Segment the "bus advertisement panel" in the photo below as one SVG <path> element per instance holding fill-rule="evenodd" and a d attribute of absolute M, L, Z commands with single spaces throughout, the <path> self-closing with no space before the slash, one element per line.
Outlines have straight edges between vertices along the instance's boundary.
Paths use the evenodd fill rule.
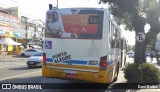
<path fill-rule="evenodd" d="M 73 14 L 70 10 L 70 14 L 69 12 L 63 14 L 59 11 L 55 11 L 57 10 L 53 11 L 48 11 L 47 13 L 47 17 L 48 15 L 46 22 L 46 30 L 45 35 L 46 37 L 57 38 L 68 38 L 87 39 L 94 39 L 101 38 L 101 36 L 96 36 L 96 35 L 98 32 L 99 31 L 100 17 L 98 14 L 81 14 L 81 10 L 79 10 L 79 13 L 75 14 Z"/>

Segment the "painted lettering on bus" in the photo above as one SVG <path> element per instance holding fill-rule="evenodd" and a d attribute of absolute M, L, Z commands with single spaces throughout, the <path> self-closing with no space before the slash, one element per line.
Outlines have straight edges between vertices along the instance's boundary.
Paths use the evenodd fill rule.
<path fill-rule="evenodd" d="M 63 61 L 71 59 L 71 55 L 68 55 L 67 52 L 63 52 L 52 56 L 55 62 L 56 63 L 63 62 Z"/>
<path fill-rule="evenodd" d="M 94 60 L 89 60 L 88 65 L 97 65 L 98 63 L 98 61 Z"/>

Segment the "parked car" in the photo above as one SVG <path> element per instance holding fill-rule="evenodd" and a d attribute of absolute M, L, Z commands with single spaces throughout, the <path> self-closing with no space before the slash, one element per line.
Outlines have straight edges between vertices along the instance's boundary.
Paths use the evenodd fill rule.
<path fill-rule="evenodd" d="M 43 50 L 41 49 L 43 48 L 38 45 L 29 45 L 29 47 L 34 49 Z"/>
<path fill-rule="evenodd" d="M 28 58 L 27 63 L 28 68 L 37 67 L 35 66 L 39 67 L 37 66 L 42 66 L 43 58 L 43 51 L 38 51 L 35 55 Z"/>
<path fill-rule="evenodd" d="M 160 56 L 154 52 L 149 52 L 148 52 L 144 54 L 148 57 L 152 56 L 151 55 L 151 53 L 153 54 L 153 57 Z"/>
<path fill-rule="evenodd" d="M 19 54 L 24 57 L 25 56 L 32 56 L 36 54 L 36 53 L 40 51 L 41 50 L 33 49 L 27 49 L 23 51 Z"/>
<path fill-rule="evenodd" d="M 145 56 L 148 57 L 150 56 L 150 52 L 145 52 Z"/>
<path fill-rule="evenodd" d="M 134 52 L 130 52 L 126 54 L 128 54 L 128 57 L 134 57 Z"/>

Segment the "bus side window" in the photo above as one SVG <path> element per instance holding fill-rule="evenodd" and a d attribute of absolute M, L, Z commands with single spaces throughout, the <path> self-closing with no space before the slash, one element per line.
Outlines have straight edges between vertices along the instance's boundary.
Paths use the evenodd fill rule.
<path fill-rule="evenodd" d="M 115 48 L 116 46 L 116 39 L 112 39 L 111 46 L 111 48 Z"/>
<path fill-rule="evenodd" d="M 100 16 L 89 16 L 89 24 L 100 24 Z"/>
<path fill-rule="evenodd" d="M 112 23 L 112 27 L 111 25 L 112 29 L 111 27 L 113 34 L 112 32 L 112 37 L 111 48 L 116 48 L 117 42 L 117 31 L 114 25 Z"/>
<path fill-rule="evenodd" d="M 119 39 L 112 39 L 112 48 L 121 48 L 121 43 Z"/>
<path fill-rule="evenodd" d="M 112 33 L 111 44 L 111 48 L 121 48 L 121 44 L 120 35 L 121 35 L 117 28 L 111 23 L 111 32 L 114 32 Z"/>
<path fill-rule="evenodd" d="M 121 50 L 121 42 L 120 37 L 120 33 L 116 28 L 116 37 L 117 41 L 116 44 L 116 48 L 120 48 Z"/>
<path fill-rule="evenodd" d="M 116 48 L 120 48 L 121 50 L 121 42 L 120 41 L 122 40 L 117 39 L 116 44 Z"/>
<path fill-rule="evenodd" d="M 112 42 L 111 38 L 112 40 L 112 24 L 110 20 L 109 23 L 109 35 L 108 33 L 109 37 L 109 42 L 111 43 Z"/>
<path fill-rule="evenodd" d="M 114 34 L 114 26 L 112 22 L 111 23 L 111 48 L 114 48 L 115 47 Z"/>

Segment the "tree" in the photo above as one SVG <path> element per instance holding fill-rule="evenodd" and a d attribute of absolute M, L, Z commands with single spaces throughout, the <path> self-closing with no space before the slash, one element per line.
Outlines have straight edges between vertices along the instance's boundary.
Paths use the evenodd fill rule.
<path fill-rule="evenodd" d="M 154 47 L 155 47 L 155 43 L 157 39 L 156 40 L 156 36 L 160 31 L 160 20 L 157 19 L 160 17 L 160 10 L 159 12 L 160 6 L 160 2 L 156 3 L 158 4 L 154 4 L 156 5 L 151 8 L 150 9 L 148 13 L 147 14 L 147 21 L 151 26 L 150 32 L 147 33 L 147 39 L 148 37 L 147 41 L 149 45 L 150 44 Z M 159 63 L 159 57 L 158 52 L 159 51 L 155 50 L 157 55 L 156 54 L 156 59 Z"/>
<path fill-rule="evenodd" d="M 134 45 L 132 46 L 133 45 L 128 45 L 127 47 L 127 51 L 134 51 L 135 50 L 135 46 Z"/>
<path fill-rule="evenodd" d="M 156 36 L 160 31 L 160 19 L 159 21 L 160 14 L 160 10 L 159 12 L 160 6 L 160 2 L 156 3 L 158 4 L 154 4 L 154 6 L 153 6 L 148 10 L 147 15 L 147 22 L 150 24 L 151 28 L 149 32 L 148 32 L 146 36 L 147 36 L 148 40 L 147 38 L 147 43 L 149 44 L 153 44 L 154 41 L 154 44 L 156 40 Z"/>
<path fill-rule="evenodd" d="M 150 18 L 151 13 L 148 13 L 152 11 L 151 10 L 152 6 L 154 11 L 155 7 L 154 6 L 157 2 L 157 0 L 100 0 L 100 3 L 108 3 L 110 7 L 111 12 L 114 16 L 115 17 L 118 24 L 122 24 L 126 25 L 126 29 L 133 31 L 135 31 L 136 36 L 139 32 L 145 33 L 144 32 L 144 26 L 145 26 L 147 22 L 147 18 Z M 138 64 L 139 64 L 141 60 L 143 63 L 146 62 L 145 55 L 145 51 L 147 43 L 148 41 L 149 43 L 149 36 L 147 35 L 147 39 L 140 43 L 136 41 L 135 48 L 135 53 L 134 62 Z M 151 31 L 147 34 L 153 34 Z M 154 28 L 151 24 L 151 29 Z M 155 20 L 158 20 L 156 16 Z M 141 47 L 141 51 L 140 49 Z"/>

